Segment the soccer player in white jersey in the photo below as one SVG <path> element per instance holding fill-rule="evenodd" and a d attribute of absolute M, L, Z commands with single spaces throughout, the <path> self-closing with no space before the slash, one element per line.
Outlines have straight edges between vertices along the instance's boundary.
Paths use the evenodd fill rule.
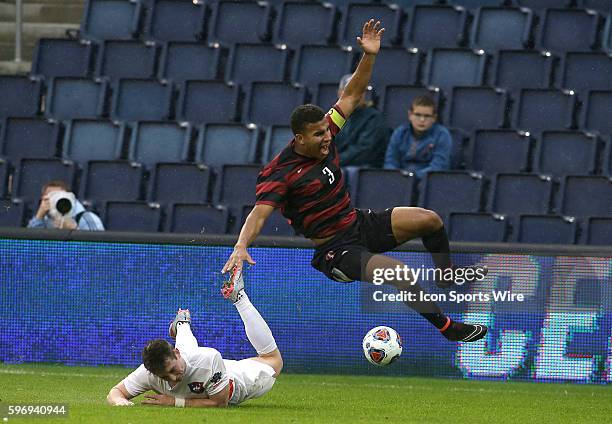
<path fill-rule="evenodd" d="M 190 324 L 191 320 L 189 310 L 179 309 L 169 329 L 169 335 L 177 340 L 174 348 L 165 340 L 161 339 L 150 341 L 142 352 L 143 364 L 110 390 L 106 400 L 110 405 L 123 406 L 133 405 L 131 399 L 150 390 L 157 393 L 147 394 L 141 404 L 183 407 L 224 407 L 230 404 L 237 404 L 263 395 L 271 389 L 283 366 L 282 358 L 269 327 L 257 310 L 251 303 L 244 290 L 244 284 L 241 272 L 234 269 L 231 278 L 223 284 L 222 292 L 224 297 L 232 301 L 243 321 L 248 339 L 257 352 L 259 356 L 238 361 L 223 359 L 218 351 L 212 348 L 200 347 L 192 333 Z"/>

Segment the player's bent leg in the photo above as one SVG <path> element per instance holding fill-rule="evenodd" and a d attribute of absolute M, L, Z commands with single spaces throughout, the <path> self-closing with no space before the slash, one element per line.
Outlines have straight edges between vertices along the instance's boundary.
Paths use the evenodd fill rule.
<path fill-rule="evenodd" d="M 248 358 L 250 359 L 267 364 L 274 369 L 274 377 L 277 378 L 280 374 L 282 370 L 283 366 L 283 361 L 282 357 L 278 348 L 271 352 L 264 354 L 260 354 L 256 357 Z"/>
<path fill-rule="evenodd" d="M 433 211 L 416 207 L 397 207 L 392 210 L 391 219 L 392 231 L 399 244 L 400 244 L 415 238 L 419 238 L 436 231 L 443 227 L 443 222 L 439 215 Z"/>
<path fill-rule="evenodd" d="M 179 309 L 174 319 L 170 324 L 169 329 L 169 336 L 176 339 L 175 347 L 183 352 L 193 350 L 198 347 L 198 343 L 191 330 L 191 320 L 190 311 L 187 309 Z"/>

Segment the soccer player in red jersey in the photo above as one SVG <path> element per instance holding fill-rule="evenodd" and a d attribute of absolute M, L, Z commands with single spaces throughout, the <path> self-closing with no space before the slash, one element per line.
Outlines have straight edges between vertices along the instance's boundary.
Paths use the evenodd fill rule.
<path fill-rule="evenodd" d="M 421 237 L 425 247 L 432 255 L 436 267 L 441 270 L 457 270 L 450 261 L 448 237 L 441 218 L 434 211 L 413 207 L 394 207 L 381 212 L 356 209 L 350 206 L 350 199 L 340 167 L 339 157 L 333 139 L 358 104 L 368 85 L 384 31 L 380 23 L 372 19 L 364 24 L 362 36 L 356 38 L 364 53 L 353 76 L 335 105 L 326 113 L 316 105 L 303 105 L 296 108 L 291 114 L 291 128 L 295 138 L 259 173 L 256 189 L 256 204 L 244 223 L 233 252 L 223 268 L 224 273 L 236 267 L 240 270 L 244 261 L 255 264 L 247 250 L 261 230 L 265 221 L 276 208 L 280 208 L 282 213 L 297 231 L 314 242 L 315 248 L 312 266 L 335 281 L 346 282 L 358 280 L 374 283 L 381 270 L 403 268 L 404 263 L 379 253 L 386 252 L 411 239 Z M 466 324 L 450 320 L 434 302 L 420 300 L 421 287 L 415 282 L 399 277 L 384 282 L 393 285 L 403 292 L 414 293 L 412 300 L 405 302 L 434 325 L 448 340 L 470 342 L 478 340 L 486 335 L 487 327 L 479 324 Z M 479 276 L 487 270 L 479 269 Z"/>

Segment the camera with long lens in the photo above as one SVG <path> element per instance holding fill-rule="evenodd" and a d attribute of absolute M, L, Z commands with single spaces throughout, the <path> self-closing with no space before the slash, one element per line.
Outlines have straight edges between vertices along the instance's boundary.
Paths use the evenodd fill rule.
<path fill-rule="evenodd" d="M 52 216 L 60 217 L 65 216 L 70 216 L 75 207 L 76 201 L 76 197 L 72 192 L 60 191 L 55 191 L 49 194 L 50 212 Z"/>

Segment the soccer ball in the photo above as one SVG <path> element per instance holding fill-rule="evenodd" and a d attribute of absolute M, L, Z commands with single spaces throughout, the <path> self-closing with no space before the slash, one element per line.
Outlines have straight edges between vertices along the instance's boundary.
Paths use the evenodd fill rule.
<path fill-rule="evenodd" d="M 402 343 L 401 338 L 395 330 L 386 326 L 379 326 L 370 330 L 364 337 L 362 345 L 366 359 L 371 363 L 377 366 L 384 366 L 393 362 L 399 358 L 402 352 Z"/>

